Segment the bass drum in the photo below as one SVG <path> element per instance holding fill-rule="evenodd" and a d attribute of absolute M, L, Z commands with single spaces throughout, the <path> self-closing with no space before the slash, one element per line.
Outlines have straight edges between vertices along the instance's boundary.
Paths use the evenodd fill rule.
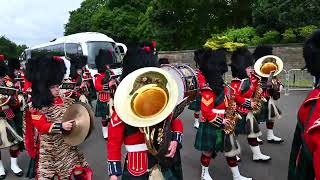
<path fill-rule="evenodd" d="M 194 100 L 195 99 L 199 89 L 199 85 L 196 73 L 189 65 L 185 64 L 165 64 L 161 65 L 161 69 L 163 69 L 170 73 L 176 81 L 178 85 L 179 89 L 179 95 L 178 102 L 180 102 L 186 97 L 188 97 L 187 101 L 190 102 Z"/>

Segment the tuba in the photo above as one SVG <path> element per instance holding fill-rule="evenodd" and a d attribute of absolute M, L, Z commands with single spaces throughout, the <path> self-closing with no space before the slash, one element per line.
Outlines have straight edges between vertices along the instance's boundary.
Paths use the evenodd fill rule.
<path fill-rule="evenodd" d="M 173 76 L 167 71 L 161 68 L 149 67 L 139 69 L 131 73 L 123 79 L 117 88 L 114 98 L 114 106 L 118 116 L 128 125 L 139 128 L 139 129 L 144 135 L 148 150 L 158 161 L 161 167 L 170 166 L 173 162 L 172 158 L 165 157 L 168 151 L 168 149 L 171 139 L 171 121 L 179 115 L 187 104 L 189 98 L 179 99 L 179 89 L 178 84 Z"/>
<path fill-rule="evenodd" d="M 279 57 L 272 55 L 268 55 L 260 58 L 255 62 L 254 67 L 255 73 L 259 75 L 261 77 L 265 77 L 267 78 L 271 75 L 269 74 L 273 74 L 273 76 L 280 74 L 283 69 L 283 62 Z"/>

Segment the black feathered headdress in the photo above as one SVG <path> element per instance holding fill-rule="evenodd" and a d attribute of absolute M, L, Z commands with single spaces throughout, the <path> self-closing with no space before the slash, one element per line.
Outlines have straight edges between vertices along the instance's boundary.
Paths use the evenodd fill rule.
<path fill-rule="evenodd" d="M 5 77 L 8 73 L 8 68 L 4 61 L 0 61 L 0 77 Z"/>
<path fill-rule="evenodd" d="M 44 107 L 46 106 L 50 106 L 53 102 L 54 97 L 52 95 L 49 88 L 53 85 L 60 85 L 63 79 L 66 72 L 66 68 L 64 62 L 61 58 L 57 57 L 36 57 L 36 58 L 28 60 L 26 67 L 26 79 L 32 83 L 32 91 L 31 98 L 33 107 L 38 108 Z"/>
<path fill-rule="evenodd" d="M 238 77 L 236 78 L 243 79 L 247 77 L 247 75 L 245 69 L 250 66 L 253 66 L 254 62 L 253 61 L 253 57 L 250 51 L 245 47 L 241 47 L 237 49 L 233 52 L 231 56 L 231 63 L 230 65 L 233 77 Z"/>
<path fill-rule="evenodd" d="M 306 67 L 308 71 L 311 75 L 316 76 L 318 79 L 320 76 L 320 29 L 314 31 L 309 38 L 305 41 L 303 49 L 303 56 L 305 60 Z"/>
<path fill-rule="evenodd" d="M 156 56 L 151 49 L 151 47 L 147 46 L 130 46 L 123 60 L 123 67 L 122 74 L 120 79 L 122 80 L 123 79 L 129 74 L 134 71 L 141 68 L 148 67 L 158 67 L 157 57 Z"/>
<path fill-rule="evenodd" d="M 223 87 L 224 82 L 223 78 L 223 74 L 227 72 L 228 71 L 228 67 L 226 61 L 226 54 L 224 50 L 217 50 L 213 51 L 212 49 L 204 48 L 195 51 L 195 55 L 194 59 L 198 65 L 200 70 L 205 77 L 206 80 L 210 87 L 215 93 L 220 94 L 223 90 L 224 85 Z"/>
<path fill-rule="evenodd" d="M 18 59 L 14 58 L 10 59 L 8 61 L 8 66 L 9 70 L 8 74 L 11 78 L 15 78 L 14 72 L 15 70 L 19 70 L 20 68 L 20 61 Z"/>
<path fill-rule="evenodd" d="M 95 59 L 95 63 L 99 73 L 105 72 L 106 70 L 106 65 L 110 65 L 113 64 L 113 56 L 112 49 L 107 50 L 101 49 L 100 49 L 98 54 Z"/>
<path fill-rule="evenodd" d="M 260 58 L 267 55 L 273 55 L 272 50 L 273 52 L 273 47 L 268 45 L 258 45 L 255 50 L 253 54 L 255 61 L 256 61 Z"/>
<path fill-rule="evenodd" d="M 77 75 L 77 71 L 78 69 L 82 69 L 87 63 L 87 58 L 84 56 L 77 56 L 70 59 L 71 66 L 70 67 L 70 76 L 71 78 L 75 78 Z"/>

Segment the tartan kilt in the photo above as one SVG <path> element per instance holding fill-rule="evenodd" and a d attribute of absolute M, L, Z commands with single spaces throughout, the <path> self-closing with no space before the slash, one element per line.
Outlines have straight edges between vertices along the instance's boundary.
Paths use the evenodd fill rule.
<path fill-rule="evenodd" d="M 200 111 L 201 105 L 201 96 L 202 95 L 198 94 L 195 99 L 195 100 L 191 102 L 188 108 L 188 109 L 198 112 L 196 111 Z"/>
<path fill-rule="evenodd" d="M 268 102 L 263 102 L 263 106 L 262 104 L 261 110 L 259 114 L 255 115 L 255 117 L 258 123 L 264 122 L 268 121 L 268 116 L 269 112 L 268 105 L 269 100 L 266 101 Z"/>
<path fill-rule="evenodd" d="M 109 103 L 107 102 L 102 102 L 98 99 L 96 103 L 96 107 L 95 116 L 98 117 L 102 117 L 106 118 L 107 115 L 108 117 L 110 113 L 109 110 L 110 112 L 109 107 Z"/>
<path fill-rule="evenodd" d="M 195 149 L 200 150 L 198 151 L 216 152 L 220 151 L 221 152 L 223 151 L 224 137 L 224 132 L 221 128 L 217 128 L 207 121 L 205 122 L 200 122 L 199 125 L 196 136 L 194 145 Z"/>
<path fill-rule="evenodd" d="M 181 162 L 180 150 L 178 146 L 176 152 L 175 158 L 176 157 L 175 163 L 173 167 L 164 169 L 161 169 L 161 171 L 163 175 L 166 180 L 183 180 L 183 176 Z M 134 176 L 128 171 L 127 166 L 127 155 L 126 157 L 125 163 L 124 165 L 122 177 L 121 179 L 124 180 L 148 180 L 149 178 L 150 172 L 148 171 L 144 174 L 140 176 Z M 148 169 L 151 169 L 155 164 L 156 166 L 156 161 L 154 157 L 150 154 L 148 154 Z"/>
<path fill-rule="evenodd" d="M 235 129 L 235 133 L 236 135 L 243 134 L 247 134 L 245 129 L 246 127 L 246 120 L 247 114 L 245 113 L 238 113 L 240 114 L 242 119 L 239 119 L 239 120 L 236 125 Z"/>

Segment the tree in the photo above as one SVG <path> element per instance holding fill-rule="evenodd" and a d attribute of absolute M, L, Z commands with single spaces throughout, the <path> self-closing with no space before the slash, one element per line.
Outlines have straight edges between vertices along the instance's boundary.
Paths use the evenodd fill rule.
<path fill-rule="evenodd" d="M 28 47 L 25 45 L 16 45 L 16 44 L 5 37 L 3 36 L 1 36 L 0 39 L 0 54 L 2 54 L 4 55 L 6 59 L 18 58 L 21 55 L 22 51 L 26 49 Z"/>

